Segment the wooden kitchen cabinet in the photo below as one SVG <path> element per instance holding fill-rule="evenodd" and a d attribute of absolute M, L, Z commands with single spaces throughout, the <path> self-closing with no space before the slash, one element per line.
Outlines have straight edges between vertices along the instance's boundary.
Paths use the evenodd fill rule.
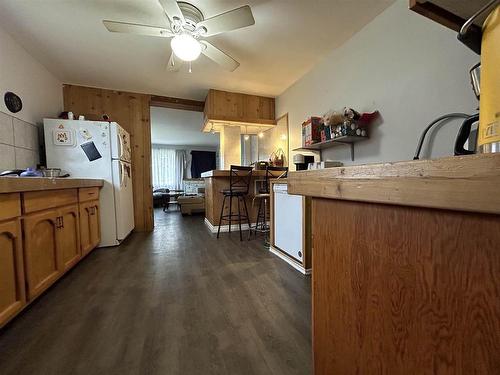
<path fill-rule="evenodd" d="M 257 96 L 210 89 L 205 102 L 204 114 L 205 118 L 205 123 L 209 121 L 235 122 L 244 123 L 267 124 L 272 125 L 276 124 L 275 115 L 275 98 Z"/>
<path fill-rule="evenodd" d="M 21 310 L 26 303 L 22 248 L 22 237 L 20 220 L 16 218 L 8 221 L 0 222 L 0 327 L 4 325 L 7 321 Z"/>
<path fill-rule="evenodd" d="M 24 251 L 26 266 L 28 293 L 28 298 L 32 299 L 45 290 L 65 272 L 75 265 L 81 257 L 80 238 L 80 217 L 78 204 L 74 203 L 66 206 L 46 209 L 26 215 L 24 219 L 24 232 L 25 238 Z M 49 202 L 44 205 L 50 206 Z M 27 206 L 25 197 L 25 207 Z"/>
<path fill-rule="evenodd" d="M 82 256 L 83 243 L 87 253 L 100 243 L 99 212 L 99 190 L 102 185 L 102 180 L 76 179 L 10 179 L 0 179 L 0 328 L 6 324 L 64 274 L 79 262 Z M 85 218 L 86 226 L 81 224 L 81 217 Z"/>
<path fill-rule="evenodd" d="M 60 222 L 57 208 L 27 215 L 24 220 L 24 233 L 25 237 L 24 248 L 25 264 L 28 292 L 28 298 L 31 300 L 48 288 L 62 273 L 63 268 L 61 259 L 58 255 L 58 234 Z"/>
<path fill-rule="evenodd" d="M 91 201 L 85 202 L 79 204 L 80 218 L 80 227 L 81 249 L 81 255 L 84 256 L 92 250 L 99 244 L 100 240 L 99 201 Z"/>
<path fill-rule="evenodd" d="M 81 256 L 80 239 L 79 232 L 80 234 L 79 225 L 80 227 L 79 218 L 79 209 L 77 204 L 59 209 L 60 226 L 58 234 L 58 251 L 60 252 L 64 271 L 68 270 L 78 262 Z"/>
<path fill-rule="evenodd" d="M 500 262 L 500 196 L 497 189 L 500 184 L 500 154 L 480 154 L 427 160 L 340 167 L 309 171 L 291 172 L 287 179 L 289 193 L 312 197 L 312 314 L 314 375 L 349 374 L 377 375 L 408 374 L 491 375 L 500 373 L 500 299 L 499 288 Z"/>

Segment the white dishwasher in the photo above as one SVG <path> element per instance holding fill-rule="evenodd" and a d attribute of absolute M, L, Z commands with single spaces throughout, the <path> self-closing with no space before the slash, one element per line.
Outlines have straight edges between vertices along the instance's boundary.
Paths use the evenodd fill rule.
<path fill-rule="evenodd" d="M 303 197 L 298 195 L 292 195 L 288 194 L 288 185 L 285 183 L 281 184 L 274 184 L 273 190 L 275 194 L 274 205 L 274 246 L 291 257 L 302 263 L 303 259 Z"/>

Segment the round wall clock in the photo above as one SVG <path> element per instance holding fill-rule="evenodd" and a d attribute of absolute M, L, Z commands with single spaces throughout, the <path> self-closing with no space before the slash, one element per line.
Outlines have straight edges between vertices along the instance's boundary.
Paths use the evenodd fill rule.
<path fill-rule="evenodd" d="M 7 108 L 10 112 L 15 113 L 21 111 L 22 107 L 22 102 L 21 98 L 12 92 L 6 92 L 4 96 L 4 101 Z"/>

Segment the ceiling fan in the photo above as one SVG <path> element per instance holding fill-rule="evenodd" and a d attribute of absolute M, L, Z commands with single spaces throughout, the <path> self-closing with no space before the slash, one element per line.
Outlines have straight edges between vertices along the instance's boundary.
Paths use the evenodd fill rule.
<path fill-rule="evenodd" d="M 203 38 L 256 24 L 250 6 L 246 5 L 218 15 L 205 19 L 202 12 L 196 7 L 190 3 L 172 0 L 158 0 L 168 18 L 170 25 L 165 27 L 152 26 L 132 23 L 103 20 L 105 27 L 111 32 L 129 33 L 133 34 L 171 38 L 172 55 L 169 60 L 169 69 L 174 71 L 176 66 L 174 56 L 183 61 L 191 62 L 197 59 L 201 53 L 231 72 L 241 64 Z"/>

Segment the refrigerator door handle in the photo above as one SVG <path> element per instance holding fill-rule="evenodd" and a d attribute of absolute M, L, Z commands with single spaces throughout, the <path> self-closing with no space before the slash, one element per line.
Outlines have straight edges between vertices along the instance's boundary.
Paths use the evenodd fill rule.
<path fill-rule="evenodd" d="M 119 142 L 118 143 L 119 147 L 118 153 L 118 157 L 120 160 L 123 159 L 124 155 L 124 135 L 119 132 L 118 133 L 118 138 Z"/>
<path fill-rule="evenodd" d="M 119 173 L 119 181 L 120 187 L 123 187 L 124 181 L 123 164 L 120 160 L 119 163 L 119 169 L 118 167 Z"/>

